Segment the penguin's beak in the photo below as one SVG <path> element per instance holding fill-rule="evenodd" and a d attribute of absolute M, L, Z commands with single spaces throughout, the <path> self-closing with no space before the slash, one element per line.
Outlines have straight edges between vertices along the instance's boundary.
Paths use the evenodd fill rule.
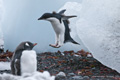
<path fill-rule="evenodd" d="M 39 18 L 37 19 L 39 20 L 43 20 L 43 18 L 41 17 Z"/>
<path fill-rule="evenodd" d="M 37 44 L 38 43 L 34 43 L 33 46 L 36 46 Z"/>

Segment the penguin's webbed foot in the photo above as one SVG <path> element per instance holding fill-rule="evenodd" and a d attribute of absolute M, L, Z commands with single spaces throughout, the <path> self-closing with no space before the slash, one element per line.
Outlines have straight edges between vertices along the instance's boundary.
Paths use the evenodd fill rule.
<path fill-rule="evenodd" d="M 53 48 L 60 48 L 62 46 L 56 46 Z"/>
<path fill-rule="evenodd" d="M 51 44 L 48 46 L 54 47 L 57 45 L 55 44 Z"/>
<path fill-rule="evenodd" d="M 52 44 L 48 45 L 54 48 L 57 48 L 62 47 L 57 45 Z"/>

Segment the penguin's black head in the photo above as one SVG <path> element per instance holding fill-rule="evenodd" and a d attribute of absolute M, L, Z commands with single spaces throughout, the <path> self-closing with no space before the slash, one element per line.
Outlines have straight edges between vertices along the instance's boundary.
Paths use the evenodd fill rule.
<path fill-rule="evenodd" d="M 37 43 L 25 42 L 24 45 L 24 50 L 32 50 L 35 45 L 37 45 Z"/>
<path fill-rule="evenodd" d="M 69 21 L 67 20 L 74 17 L 78 17 L 76 15 L 68 16 L 64 15 L 64 12 L 67 10 L 62 10 L 58 13 L 57 14 L 54 10 L 53 13 L 47 13 L 43 14 L 40 18 L 37 19 L 40 20 L 46 20 L 52 22 L 56 22 L 54 21 L 59 20 L 60 24 L 63 20 L 65 20 Z"/>
<path fill-rule="evenodd" d="M 32 50 L 35 45 L 37 45 L 37 43 L 32 43 L 28 41 L 24 42 L 23 42 L 16 48 L 16 52 L 18 50 Z"/>
<path fill-rule="evenodd" d="M 40 18 L 37 19 L 40 20 L 45 20 L 49 18 L 54 17 L 52 13 L 47 13 L 43 14 Z"/>

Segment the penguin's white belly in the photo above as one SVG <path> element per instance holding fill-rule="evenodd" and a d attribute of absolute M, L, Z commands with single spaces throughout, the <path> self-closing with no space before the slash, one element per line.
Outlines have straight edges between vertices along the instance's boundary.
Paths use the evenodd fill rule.
<path fill-rule="evenodd" d="M 26 50 L 22 52 L 21 61 L 21 74 L 28 73 L 32 73 L 36 71 L 37 70 L 37 66 L 36 53 L 34 50 Z"/>
<path fill-rule="evenodd" d="M 52 23 L 52 25 L 54 29 L 54 32 L 55 30 L 56 34 L 60 34 L 65 33 L 65 28 L 62 21 L 61 25 L 60 23 L 54 23 L 56 22 Z"/>
<path fill-rule="evenodd" d="M 49 18 L 46 20 L 50 21 L 56 34 L 64 34 L 65 32 L 65 27 L 63 22 L 62 20 L 60 24 L 60 21 L 58 19 L 54 18 Z"/>

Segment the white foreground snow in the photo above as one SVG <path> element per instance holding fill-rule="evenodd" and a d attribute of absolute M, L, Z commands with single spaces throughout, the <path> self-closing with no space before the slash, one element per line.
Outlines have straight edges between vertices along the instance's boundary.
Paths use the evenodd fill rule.
<path fill-rule="evenodd" d="M 45 71 L 43 73 L 39 72 L 31 73 L 33 74 L 28 74 L 21 76 L 12 76 L 14 75 L 3 73 L 5 74 L 0 74 L 0 80 L 54 80 L 56 78 L 54 76 L 50 76 L 49 72 Z"/>
<path fill-rule="evenodd" d="M 0 80 L 54 80 L 55 78 L 55 76 L 52 76 L 48 73 L 50 72 L 44 71 L 43 73 L 39 72 L 35 71 L 37 72 L 24 74 L 21 76 L 15 76 L 11 74 L 5 74 L 7 73 L 1 74 L 0 75 Z M 10 62 L 0 62 L 0 70 L 10 70 Z"/>
<path fill-rule="evenodd" d="M 0 70 L 10 70 L 10 62 L 0 62 Z"/>
<path fill-rule="evenodd" d="M 73 25 L 69 27 L 74 28 L 74 32 L 70 34 L 73 34 L 77 32 L 77 34 L 84 44 L 89 50 L 93 55 L 93 56 L 105 65 L 114 69 L 120 72 L 120 0 L 83 0 L 83 2 L 81 3 L 73 2 L 69 2 L 64 5 L 60 10 L 63 9 L 67 9 L 66 14 L 75 14 L 79 17 L 78 18 L 73 20 L 71 18 L 71 23 Z M 75 30 L 76 28 L 76 32 Z"/>

